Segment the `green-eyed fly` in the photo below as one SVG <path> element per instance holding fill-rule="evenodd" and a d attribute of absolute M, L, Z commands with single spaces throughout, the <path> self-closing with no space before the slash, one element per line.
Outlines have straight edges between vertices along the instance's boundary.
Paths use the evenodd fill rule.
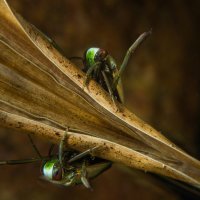
<path fill-rule="evenodd" d="M 90 179 L 94 178 L 99 175 L 111 166 L 111 162 L 105 161 L 96 157 L 93 157 L 90 155 L 85 156 L 82 158 L 77 159 L 79 160 L 69 161 L 79 155 L 80 153 L 76 151 L 66 151 L 65 150 L 64 155 L 63 165 L 61 165 L 59 159 L 57 158 L 53 158 L 44 162 L 42 169 L 43 179 L 44 179 L 52 183 L 64 186 L 71 186 L 79 184 L 83 184 L 86 188 L 91 188 L 89 181 Z"/>
<path fill-rule="evenodd" d="M 42 175 L 42 179 L 57 185 L 66 186 L 71 186 L 79 184 L 83 184 L 87 188 L 91 188 L 89 181 L 89 179 L 94 178 L 99 175 L 110 167 L 112 163 L 106 160 L 95 157 L 91 155 L 98 147 L 94 147 L 85 151 L 81 153 L 77 151 L 73 150 L 63 150 L 63 146 L 65 138 L 66 138 L 67 132 L 66 132 L 63 138 L 60 143 L 59 148 L 59 155 L 51 155 L 52 148 L 50 151 L 49 155 L 44 157 L 37 153 L 39 152 L 33 142 L 31 138 L 31 142 L 39 157 L 37 158 L 18 160 L 14 160 L 0 161 L 0 165 L 7 165 L 24 164 L 31 163 L 39 161 L 42 161 L 42 170 L 41 168 Z"/>
<path fill-rule="evenodd" d="M 66 186 L 70 186 L 79 184 L 83 184 L 86 188 L 91 188 L 90 184 L 88 179 L 90 179 L 94 178 L 100 174 L 111 166 L 111 162 L 95 157 L 94 157 L 89 154 L 91 154 L 99 147 L 94 147 L 85 151 L 81 153 L 79 153 L 76 151 L 64 151 L 64 142 L 67 136 L 67 131 L 66 131 L 60 143 L 59 148 L 59 153 L 58 158 L 49 160 L 43 164 L 42 173 L 43 171 L 43 178 L 48 181 L 52 183 L 61 185 Z"/>
<path fill-rule="evenodd" d="M 126 53 L 126 54 L 120 67 L 119 68 L 114 59 L 106 50 L 96 47 L 92 47 L 87 49 L 84 54 L 83 58 L 79 57 L 71 57 L 71 59 L 81 59 L 83 62 L 84 68 L 83 66 L 83 71 L 86 72 L 86 78 L 84 84 L 84 86 L 88 84 L 88 83 L 91 78 L 95 80 L 97 82 L 107 91 L 108 91 L 114 102 L 115 99 L 122 103 L 124 102 L 123 90 L 121 80 L 121 76 L 126 67 L 131 55 L 144 40 L 151 34 L 151 30 L 147 32 L 145 32 L 139 36 L 137 40 L 132 44 Z"/>

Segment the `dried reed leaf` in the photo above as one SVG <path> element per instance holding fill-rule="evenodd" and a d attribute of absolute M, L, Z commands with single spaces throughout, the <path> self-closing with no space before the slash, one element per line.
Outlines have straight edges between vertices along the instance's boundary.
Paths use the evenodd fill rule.
<path fill-rule="evenodd" d="M 83 88 L 83 84 L 85 76 L 83 72 L 63 56 L 55 47 L 51 40 L 43 34 L 35 27 L 27 22 L 20 16 L 11 9 L 5 0 L 0 0 L 0 122 L 1 126 L 16 128 L 34 133 L 54 142 L 58 143 L 61 136 L 66 127 L 70 127 L 70 135 L 68 145 L 76 149 L 83 150 L 89 146 L 100 145 L 101 151 L 96 152 L 98 156 L 136 168 L 164 175 L 190 184 L 196 187 L 200 187 L 200 162 L 187 154 L 179 148 L 157 131 L 137 117 L 122 105 L 117 103 L 118 110 L 117 110 L 108 94 L 94 81 L 90 81 L 88 88 Z"/>

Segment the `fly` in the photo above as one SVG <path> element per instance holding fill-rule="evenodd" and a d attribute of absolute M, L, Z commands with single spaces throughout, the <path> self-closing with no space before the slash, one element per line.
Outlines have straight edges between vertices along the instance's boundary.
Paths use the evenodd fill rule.
<path fill-rule="evenodd" d="M 91 184 L 90 186 L 89 180 L 94 178 L 102 173 L 106 170 L 111 167 L 111 162 L 92 156 L 92 153 L 98 149 L 98 147 L 94 147 L 85 151 L 81 153 L 77 151 L 73 150 L 64 150 L 63 145 L 64 147 L 64 141 L 67 135 L 66 131 L 65 134 L 59 145 L 59 153 L 56 155 L 51 155 L 52 151 L 52 148 L 50 148 L 48 156 L 41 156 L 41 154 L 38 154 L 39 151 L 37 150 L 38 158 L 27 159 L 19 160 L 14 160 L 0 161 L 0 165 L 7 165 L 24 164 L 31 163 L 39 161 L 42 161 L 42 166 L 41 168 L 42 176 L 41 178 L 51 183 L 64 186 L 71 186 L 79 184 L 83 185 L 87 188 L 91 189 Z M 31 142 L 34 146 L 33 147 L 36 151 L 36 147 L 31 140 Z"/>
<path fill-rule="evenodd" d="M 84 65 L 83 70 L 86 74 L 86 77 L 84 82 L 84 86 L 87 86 L 91 78 L 92 79 L 93 79 L 101 85 L 110 95 L 114 103 L 116 98 L 120 103 L 124 103 L 123 89 L 122 87 L 121 76 L 125 69 L 132 53 L 134 53 L 138 46 L 150 35 L 152 31 L 151 30 L 147 32 L 145 32 L 138 37 L 136 41 L 132 44 L 126 53 L 122 63 L 119 68 L 116 62 L 112 56 L 105 50 L 97 47 L 92 47 L 87 49 L 84 54 L 83 57 L 72 57 L 69 59 L 81 59 Z"/>

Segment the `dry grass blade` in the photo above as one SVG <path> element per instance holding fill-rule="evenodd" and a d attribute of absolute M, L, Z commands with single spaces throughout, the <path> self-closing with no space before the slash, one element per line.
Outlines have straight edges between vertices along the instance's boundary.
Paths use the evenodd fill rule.
<path fill-rule="evenodd" d="M 101 151 L 97 152 L 98 156 L 136 168 L 164 175 L 190 184 L 197 187 L 200 187 L 200 162 L 187 154 L 172 143 L 161 134 L 138 118 L 121 104 L 117 104 L 119 110 L 117 111 L 109 95 L 95 82 L 91 81 L 88 88 L 83 90 L 84 73 L 70 62 L 55 48 L 54 44 L 37 29 L 28 23 L 11 9 L 5 0 L 0 0 L 0 108 L 0 124 L 7 127 L 18 128 L 34 133 L 52 141 L 55 143 L 59 143 L 59 137 L 66 127 L 70 127 L 72 131 L 71 136 L 72 140 L 68 140 L 69 144 L 77 149 L 83 150 L 92 144 L 100 146 Z M 19 123 L 24 125 L 19 127 Z"/>

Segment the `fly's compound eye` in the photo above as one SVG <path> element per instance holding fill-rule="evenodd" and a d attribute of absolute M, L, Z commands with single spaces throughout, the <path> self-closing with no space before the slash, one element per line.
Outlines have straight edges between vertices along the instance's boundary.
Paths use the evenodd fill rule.
<path fill-rule="evenodd" d="M 105 60 L 106 56 L 107 58 L 108 52 L 103 49 L 99 49 L 96 53 L 95 57 L 95 61 L 97 62 L 100 61 L 100 62 L 104 60 Z"/>
<path fill-rule="evenodd" d="M 88 49 L 87 49 L 84 55 L 84 65 L 88 67 L 88 68 L 92 66 L 97 62 L 101 62 L 104 61 L 104 60 L 108 54 L 107 51 L 104 50 L 96 47 L 92 47 Z"/>
<path fill-rule="evenodd" d="M 64 172 L 63 168 L 60 165 L 59 161 L 55 159 L 56 160 L 50 160 L 45 163 L 44 163 L 42 172 L 45 178 L 49 179 L 50 180 L 56 180 L 58 181 L 62 179 Z"/>
<path fill-rule="evenodd" d="M 95 64 L 95 60 L 96 54 L 99 50 L 99 48 L 94 47 L 90 47 L 92 48 L 87 49 L 85 53 L 84 60 L 84 64 L 88 66 L 87 67 L 93 66 Z"/>

